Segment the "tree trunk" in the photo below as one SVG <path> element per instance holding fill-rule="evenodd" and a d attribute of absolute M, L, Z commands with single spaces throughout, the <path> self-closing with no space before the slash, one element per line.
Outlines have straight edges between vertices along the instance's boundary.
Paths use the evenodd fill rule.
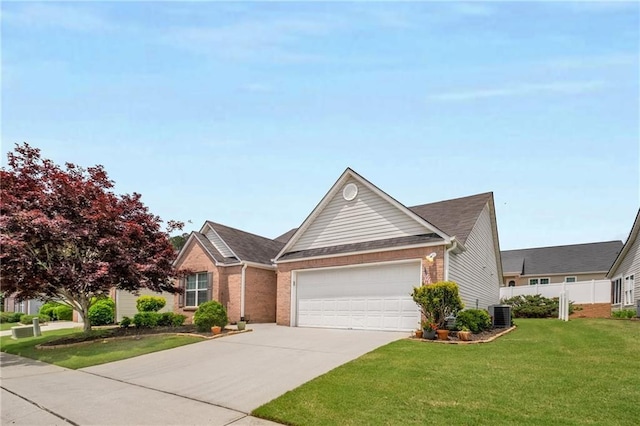
<path fill-rule="evenodd" d="M 88 314 L 90 302 L 91 301 L 85 298 L 82 301 L 81 299 L 80 304 L 81 309 L 80 313 L 82 317 L 83 323 L 83 329 L 84 333 L 89 333 L 91 330 L 91 323 Z"/>

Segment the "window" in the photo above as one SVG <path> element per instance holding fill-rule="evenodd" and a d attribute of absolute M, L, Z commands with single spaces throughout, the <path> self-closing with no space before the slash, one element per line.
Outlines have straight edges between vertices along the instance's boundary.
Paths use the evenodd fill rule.
<path fill-rule="evenodd" d="M 567 283 L 575 283 L 576 281 L 576 276 L 568 276 L 567 278 L 566 276 L 564 281 Z"/>
<path fill-rule="evenodd" d="M 186 301 L 185 306 L 198 306 L 208 300 L 209 296 L 208 273 L 204 272 L 193 275 L 187 276 L 185 293 Z"/>
<path fill-rule="evenodd" d="M 508 287 L 515 287 L 515 282 L 514 280 L 510 280 L 508 283 Z"/>
<path fill-rule="evenodd" d="M 529 285 L 548 284 L 550 283 L 550 279 L 548 278 L 530 278 L 529 281 Z"/>
<path fill-rule="evenodd" d="M 624 304 L 627 305 L 632 305 L 634 301 L 633 297 L 634 285 L 634 275 L 630 275 L 630 276 L 625 277 L 624 284 Z"/>
<path fill-rule="evenodd" d="M 612 280 L 612 294 L 611 298 L 612 300 L 612 304 L 620 304 L 622 299 L 622 277 Z"/>

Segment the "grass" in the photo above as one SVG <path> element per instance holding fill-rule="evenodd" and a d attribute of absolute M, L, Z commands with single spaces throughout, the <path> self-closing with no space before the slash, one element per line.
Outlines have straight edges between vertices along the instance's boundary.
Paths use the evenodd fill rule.
<path fill-rule="evenodd" d="M 636 425 L 640 416 L 640 385 L 640 321 L 577 319 L 567 323 L 551 320 L 516 320 L 517 329 L 490 344 L 470 345 L 445 345 L 406 340 L 394 342 L 369 353 L 289 392 L 254 411 L 253 415 L 287 424 L 302 425 L 490 424 L 559 425 L 607 424 Z"/>
<path fill-rule="evenodd" d="M 10 323 L 6 322 L 8 323 L 0 323 L 0 331 L 10 330 L 12 326 L 18 326 L 22 324 L 16 323 Z"/>
<path fill-rule="evenodd" d="M 0 337 L 0 351 L 34 359 L 72 369 L 77 369 L 120 360 L 202 341 L 201 338 L 190 336 L 164 335 L 151 335 L 136 339 L 110 340 L 97 340 L 89 344 L 53 349 L 39 350 L 34 347 L 41 343 L 65 337 L 82 334 L 76 330 L 69 329 L 44 332 L 42 336 L 24 339 L 14 340 L 9 336 Z"/>

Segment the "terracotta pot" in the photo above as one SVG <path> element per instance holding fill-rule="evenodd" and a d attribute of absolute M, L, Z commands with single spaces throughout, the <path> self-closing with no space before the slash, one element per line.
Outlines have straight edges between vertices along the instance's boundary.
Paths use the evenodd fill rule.
<path fill-rule="evenodd" d="M 471 339 L 471 334 L 473 334 L 469 331 L 458 331 L 457 334 L 459 340 L 464 341 L 470 341 Z"/>
<path fill-rule="evenodd" d="M 448 340 L 449 330 L 445 329 L 439 329 L 436 331 L 438 338 L 438 340 Z"/>
<path fill-rule="evenodd" d="M 215 335 L 220 334 L 221 332 L 221 327 L 219 326 L 212 326 L 211 328 L 211 332 Z"/>
<path fill-rule="evenodd" d="M 415 333 L 415 337 L 418 338 L 422 338 L 423 334 L 423 331 L 421 330 L 416 330 Z"/>

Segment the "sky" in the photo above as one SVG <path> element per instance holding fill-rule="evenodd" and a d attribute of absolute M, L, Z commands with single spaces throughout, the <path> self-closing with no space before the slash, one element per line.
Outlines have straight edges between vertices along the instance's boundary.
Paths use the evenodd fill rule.
<path fill-rule="evenodd" d="M 163 219 L 186 221 L 185 232 L 199 230 L 206 219 L 272 238 L 300 225 L 348 166 L 407 207 L 490 191 L 494 193 L 501 250 L 626 239 L 640 204 L 640 77 L 640 2 L 138 2 L 1 2 L 1 140 L 2 166 L 16 143 L 28 142 L 58 164 L 104 165 L 119 194 L 138 192 L 151 211 Z"/>

